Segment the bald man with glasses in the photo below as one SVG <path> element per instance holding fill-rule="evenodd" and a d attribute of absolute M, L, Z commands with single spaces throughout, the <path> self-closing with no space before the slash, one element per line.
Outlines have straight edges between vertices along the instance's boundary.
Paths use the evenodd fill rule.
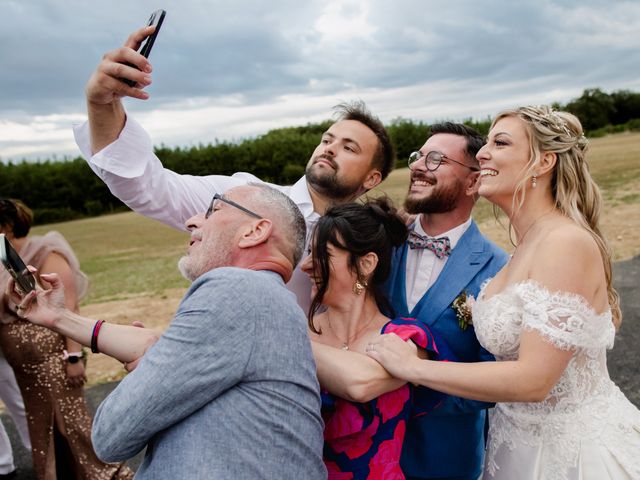
<path fill-rule="evenodd" d="M 306 326 L 306 317 L 285 285 L 302 255 L 305 241 L 305 221 L 298 208 L 285 194 L 263 184 L 250 184 L 214 194 L 207 211 L 188 219 L 185 226 L 191 233 L 187 254 L 179 260 L 179 269 L 192 283 L 167 330 L 160 336 L 147 329 L 112 324 L 86 318 L 64 309 L 62 286 L 56 275 L 41 275 L 52 287 L 21 299 L 15 291 L 11 297 L 19 304 L 21 315 L 32 322 L 48 327 L 125 363 L 140 361 L 98 408 L 94 421 L 92 438 L 96 454 L 106 462 L 130 459 L 146 446 L 146 455 L 135 479 L 173 480 L 177 478 L 200 479 L 326 479 L 327 473 L 322 461 L 323 423 L 320 414 L 320 392 Z"/>

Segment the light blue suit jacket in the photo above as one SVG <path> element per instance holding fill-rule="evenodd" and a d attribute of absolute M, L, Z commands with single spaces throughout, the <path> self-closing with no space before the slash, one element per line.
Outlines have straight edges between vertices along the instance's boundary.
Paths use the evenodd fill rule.
<path fill-rule="evenodd" d="M 146 446 L 145 457 L 136 474 L 136 480 L 214 480 L 297 479 L 324 480 L 328 476 L 322 460 L 323 426 L 320 410 L 320 391 L 304 314 L 278 274 L 271 272 L 225 267 L 211 270 L 195 280 L 182 301 L 169 327 L 156 344 L 147 351 L 136 369 L 125 378 L 99 407 L 94 420 L 92 438 L 97 456 L 107 462 L 129 459 Z"/>
<path fill-rule="evenodd" d="M 410 312 L 406 300 L 406 267 L 408 243 L 396 251 L 388 286 L 389 298 L 397 315 L 412 317 L 425 323 L 443 337 L 458 360 L 464 362 L 486 361 L 494 358 L 478 344 L 473 327 L 463 330 L 459 327 L 455 312 L 451 306 L 456 297 L 464 291 L 476 297 L 484 281 L 492 277 L 502 268 L 508 259 L 508 255 L 501 249 L 482 235 L 473 221 L 453 250 L 443 270 L 436 281 Z M 484 433 L 486 409 L 493 405 L 446 395 L 442 404 L 434 411 L 425 415 L 414 416 L 409 423 L 404 443 L 401 461 L 406 476 L 424 478 L 480 476 L 485 442 Z M 417 388 L 414 397 L 414 403 L 419 403 L 426 389 Z"/>

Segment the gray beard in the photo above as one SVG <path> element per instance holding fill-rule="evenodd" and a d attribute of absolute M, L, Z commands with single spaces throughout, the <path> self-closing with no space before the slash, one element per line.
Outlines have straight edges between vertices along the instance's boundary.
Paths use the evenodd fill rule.
<path fill-rule="evenodd" d="M 192 282 L 199 276 L 193 270 L 193 266 L 190 261 L 189 257 L 186 255 L 180 258 L 178 262 L 178 268 L 183 277 L 187 279 L 188 281 Z"/>

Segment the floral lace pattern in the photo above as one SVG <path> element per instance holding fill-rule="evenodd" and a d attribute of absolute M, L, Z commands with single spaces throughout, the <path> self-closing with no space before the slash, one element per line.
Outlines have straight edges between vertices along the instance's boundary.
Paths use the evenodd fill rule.
<path fill-rule="evenodd" d="M 582 441 L 590 441 L 602 446 L 620 463 L 632 478 L 640 478 L 640 413 L 610 380 L 606 365 L 606 349 L 612 347 L 615 333 L 609 309 L 599 315 L 581 295 L 565 292 L 552 292 L 533 280 L 512 284 L 502 292 L 485 299 L 483 287 L 473 309 L 474 327 L 480 343 L 499 360 L 517 360 L 522 330 L 535 331 L 547 342 L 560 349 L 574 351 L 573 356 L 561 377 L 544 401 L 536 403 L 498 403 L 491 414 L 490 435 L 486 464 L 487 472 L 493 476 L 500 467 L 495 458 L 498 448 L 504 445 L 512 451 L 518 444 L 540 448 L 543 479 L 568 479 L 568 471 L 577 465 Z"/>

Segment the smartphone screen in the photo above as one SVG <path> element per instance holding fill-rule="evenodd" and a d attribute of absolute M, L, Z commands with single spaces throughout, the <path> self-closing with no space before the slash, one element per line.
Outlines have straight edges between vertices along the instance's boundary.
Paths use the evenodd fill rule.
<path fill-rule="evenodd" d="M 158 34 L 162 25 L 166 12 L 165 10 L 160 9 L 152 13 L 147 23 L 147 26 L 155 25 L 155 29 L 153 33 L 146 39 L 142 46 L 140 50 L 140 54 L 147 58 L 148 58 Z M 136 85 L 135 81 L 126 79 L 122 79 L 125 83 L 132 87 Z M 133 65 L 129 64 L 128 65 L 137 68 Z"/>
<path fill-rule="evenodd" d="M 17 286 L 24 294 L 28 293 L 36 288 L 36 284 L 34 276 L 28 270 L 25 264 L 4 234 L 0 234 L 0 260 L 10 274 L 14 279 Z"/>

